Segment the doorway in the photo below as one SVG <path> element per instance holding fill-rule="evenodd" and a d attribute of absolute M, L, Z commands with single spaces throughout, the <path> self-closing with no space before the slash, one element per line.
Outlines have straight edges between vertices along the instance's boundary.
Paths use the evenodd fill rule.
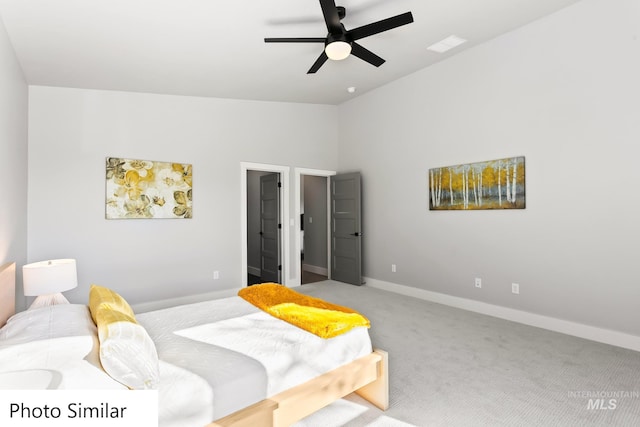
<path fill-rule="evenodd" d="M 329 177 L 335 175 L 336 171 L 331 171 L 312 169 L 296 168 L 294 181 L 296 186 L 295 197 L 295 213 L 298 220 L 298 226 L 295 231 L 294 243 L 296 282 L 303 285 L 309 283 L 330 279 L 331 275 L 330 240 L 329 236 L 330 222 L 329 191 Z"/>
<path fill-rule="evenodd" d="M 281 283 L 281 231 L 282 227 L 280 209 L 280 173 L 250 170 L 247 173 L 247 255 L 248 285 L 267 282 L 276 283 Z"/>
<path fill-rule="evenodd" d="M 241 279 L 242 287 L 257 283 L 268 282 L 276 282 L 287 285 L 290 267 L 287 262 L 290 258 L 289 253 L 289 227 L 284 225 L 290 225 L 289 214 L 289 167 L 282 166 L 241 162 L 241 206 L 242 264 Z"/>
<path fill-rule="evenodd" d="M 327 187 L 328 177 L 309 175 L 302 175 L 300 179 L 301 199 L 300 231 L 301 235 L 301 285 L 327 280 L 329 275 L 328 264 L 328 210 Z"/>

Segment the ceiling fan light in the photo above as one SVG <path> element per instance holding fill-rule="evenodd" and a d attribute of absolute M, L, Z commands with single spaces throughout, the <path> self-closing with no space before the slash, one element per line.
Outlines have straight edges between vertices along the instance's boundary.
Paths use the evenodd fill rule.
<path fill-rule="evenodd" d="M 332 60 L 342 60 L 346 58 L 350 55 L 351 51 L 351 44 L 347 42 L 343 41 L 333 41 L 335 42 L 328 43 L 325 47 L 325 52 L 328 58 Z"/>

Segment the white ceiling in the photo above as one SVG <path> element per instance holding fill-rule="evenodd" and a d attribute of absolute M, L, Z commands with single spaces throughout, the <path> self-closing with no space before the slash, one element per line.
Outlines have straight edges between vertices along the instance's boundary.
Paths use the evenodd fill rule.
<path fill-rule="evenodd" d="M 259 100 L 330 104 L 337 104 L 435 63 L 457 53 L 579 1 L 572 0 L 338 0 L 337 5 L 346 7 L 347 15 L 342 22 L 347 30 L 409 11 L 413 13 L 414 23 L 362 39 L 359 43 L 388 61 L 376 68 L 353 56 L 339 62 L 329 61 L 315 74 L 305 74 L 322 51 L 322 44 L 266 44 L 263 37 L 325 37 L 327 32 L 318 0 L 0 0 L 0 13 L 28 83 L 32 85 L 41 85 Z M 427 51 L 428 46 L 452 34 L 465 38 L 468 42 L 444 54 Z M 351 85 L 358 89 L 353 95 L 346 91 Z"/>

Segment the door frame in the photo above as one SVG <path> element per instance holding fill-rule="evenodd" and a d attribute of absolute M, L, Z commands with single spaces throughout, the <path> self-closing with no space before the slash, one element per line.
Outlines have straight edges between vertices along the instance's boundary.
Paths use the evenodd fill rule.
<path fill-rule="evenodd" d="M 282 185 L 282 192 L 280 200 L 280 211 L 282 227 L 281 252 L 281 260 L 282 264 L 281 279 L 283 285 L 290 286 L 289 281 L 291 267 L 289 262 L 290 258 L 290 249 L 289 230 L 293 223 L 290 219 L 289 202 L 289 183 L 290 167 L 286 166 L 256 163 L 246 162 L 240 162 L 241 182 L 240 200 L 241 206 L 241 288 L 247 287 L 248 282 L 247 227 L 247 174 L 249 170 L 279 173 Z"/>
<path fill-rule="evenodd" d="M 328 279 L 331 279 L 331 235 L 330 231 L 331 217 L 330 194 L 330 177 L 336 175 L 337 171 L 303 168 L 294 168 L 294 198 L 295 196 L 294 207 L 295 210 L 294 217 L 296 224 L 294 231 L 294 266 L 293 271 L 294 275 L 291 282 L 292 286 L 301 286 L 302 264 L 300 255 L 301 249 L 301 229 L 300 224 L 301 208 L 300 210 L 302 188 L 301 181 L 302 175 L 318 176 L 327 178 L 327 187 L 326 191 L 327 203 L 327 257 Z"/>

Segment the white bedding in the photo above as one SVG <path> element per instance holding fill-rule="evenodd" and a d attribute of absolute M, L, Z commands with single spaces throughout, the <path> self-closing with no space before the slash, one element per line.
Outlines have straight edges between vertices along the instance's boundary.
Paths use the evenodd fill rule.
<path fill-rule="evenodd" d="M 73 304 L 46 307 L 35 310 L 28 310 L 14 315 L 0 331 L 0 389 L 83 389 L 92 388 L 125 389 L 127 388 L 110 378 L 102 369 L 99 361 L 97 331 L 86 306 Z"/>
<path fill-rule="evenodd" d="M 272 317 L 239 297 L 223 299 L 181 306 L 137 315 L 138 320 L 146 329 L 156 344 L 160 360 L 188 370 L 207 380 L 213 391 L 213 419 L 217 419 L 299 384 L 370 353 L 372 348 L 367 328 L 356 328 L 343 335 L 327 340 Z"/>
<path fill-rule="evenodd" d="M 372 349 L 367 328 L 356 328 L 341 336 L 326 340 L 270 316 L 237 296 L 135 315 L 140 324 L 145 327 L 155 343 L 160 361 L 159 424 L 163 427 L 202 426 L 210 422 L 370 353 Z M 0 389 L 127 389 L 109 376 L 100 366 L 97 333 L 87 306 L 71 304 L 47 307 L 18 313 L 0 331 Z"/>

